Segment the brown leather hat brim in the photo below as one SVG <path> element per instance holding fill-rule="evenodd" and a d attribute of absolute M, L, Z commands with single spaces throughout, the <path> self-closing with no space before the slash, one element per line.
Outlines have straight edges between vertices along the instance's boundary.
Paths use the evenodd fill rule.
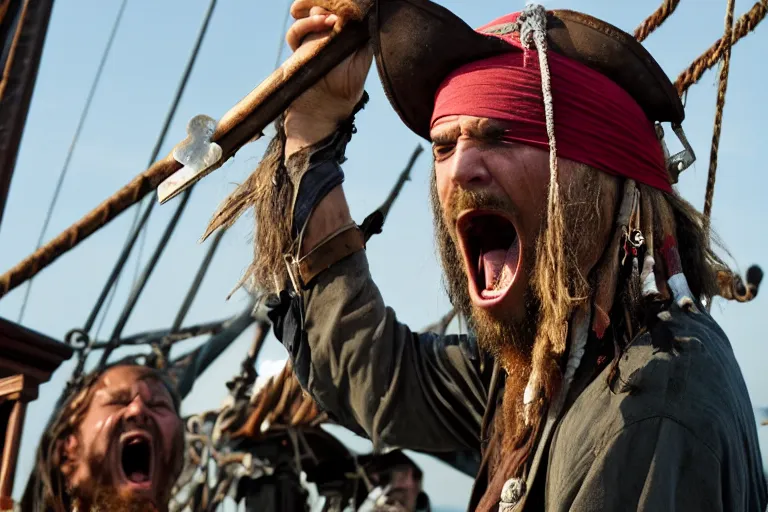
<path fill-rule="evenodd" d="M 373 7 L 370 30 L 378 71 L 387 97 L 405 124 L 415 133 L 428 140 L 435 95 L 444 78 L 454 70 L 467 63 L 518 49 L 497 37 L 478 33 L 450 11 L 428 0 L 378 0 Z M 609 24 L 581 13 L 563 10 L 549 12 L 548 27 L 549 46 L 552 50 L 588 66 L 609 77 L 633 97 L 652 121 L 681 123 L 684 117 L 683 106 L 672 83 L 647 50 L 630 35 Z"/>

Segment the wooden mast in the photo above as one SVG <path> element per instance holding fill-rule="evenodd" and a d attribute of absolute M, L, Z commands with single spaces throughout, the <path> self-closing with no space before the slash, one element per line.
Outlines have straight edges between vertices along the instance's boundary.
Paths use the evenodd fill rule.
<path fill-rule="evenodd" d="M 2 74 L 0 81 L 0 222 L 2 222 L 4 207 L 16 161 L 19 146 L 26 120 L 29 106 L 37 75 L 41 54 L 54 0 L 0 0 L 0 44 L 2 48 L 0 59 Z"/>
<path fill-rule="evenodd" d="M 0 218 L 1 222 L 36 79 L 43 46 L 54 0 L 0 0 L 0 104 Z M 39 385 L 47 381 L 63 360 L 70 358 L 73 351 L 69 346 L 0 318 L 0 511 L 10 510 L 13 506 L 12 493 L 16 466 L 27 403 L 37 398 Z"/>

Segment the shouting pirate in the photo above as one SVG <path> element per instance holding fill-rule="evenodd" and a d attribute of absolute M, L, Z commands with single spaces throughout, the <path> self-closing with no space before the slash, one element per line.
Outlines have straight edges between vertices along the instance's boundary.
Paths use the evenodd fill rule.
<path fill-rule="evenodd" d="M 172 487 L 181 471 L 183 463 L 184 432 L 182 420 L 179 416 L 180 400 L 172 385 L 164 375 L 151 368 L 129 364 L 117 364 L 87 377 L 84 383 L 63 405 L 44 434 L 38 450 L 35 469 L 22 504 L 22 510 L 30 512 L 147 511 L 167 512 Z"/>
<path fill-rule="evenodd" d="M 222 206 L 209 229 L 231 222 L 249 206 L 256 211 L 256 255 L 248 277 L 271 292 L 276 332 L 289 350 L 298 379 L 318 403 L 344 425 L 371 438 L 376 447 L 393 446 L 433 452 L 475 449 L 484 455 L 469 506 L 471 510 L 696 510 L 765 510 L 768 501 L 750 398 L 728 339 L 706 310 L 727 270 L 712 250 L 702 215 L 672 189 L 678 173 L 690 163 L 690 153 L 668 157 L 659 122 L 671 122 L 679 136 L 684 110 L 674 87 L 652 57 L 627 33 L 587 15 L 532 6 L 473 31 L 447 10 L 425 0 L 381 0 L 374 8 L 372 45 L 353 54 L 289 107 L 260 167 Z M 364 102 L 363 86 L 374 54 L 388 98 L 409 128 L 433 143 L 432 201 L 436 234 L 451 303 L 469 320 L 470 334 L 442 336 L 411 331 L 386 307 L 370 273 L 364 249 L 365 235 L 351 217 L 342 187 L 344 150 L 354 131 L 353 117 Z M 312 52 L 338 21 L 337 16 L 304 0 L 291 7 L 295 21 L 286 38 L 295 52 Z"/>

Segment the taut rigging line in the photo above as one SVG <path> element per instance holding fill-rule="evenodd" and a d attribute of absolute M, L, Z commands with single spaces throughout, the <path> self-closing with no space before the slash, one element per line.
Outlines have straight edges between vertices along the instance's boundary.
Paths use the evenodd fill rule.
<path fill-rule="evenodd" d="M 149 158 L 149 165 L 157 159 L 177 110 L 179 104 L 187 85 L 211 20 L 217 0 L 211 0 L 208 7 L 191 53 L 166 116 L 162 127 Z M 138 222 L 130 231 L 123 249 L 116 262 L 114 267 L 103 288 L 82 330 L 86 333 L 90 332 L 103 305 L 112 287 L 116 287 L 121 274 L 142 231 L 145 227 L 153 210 L 155 201 L 150 201 L 146 207 Z"/>
<path fill-rule="evenodd" d="M 36 245 L 36 250 L 42 246 L 45 234 L 49 225 L 65 179 L 74 151 L 77 146 L 81 132 L 97 89 L 108 57 L 127 4 L 127 0 L 123 0 L 115 19 L 108 39 L 104 49 L 88 95 L 67 153 L 58 178 Z M 22 323 L 34 279 L 30 279 L 27 285 L 18 318 L 18 323 Z"/>

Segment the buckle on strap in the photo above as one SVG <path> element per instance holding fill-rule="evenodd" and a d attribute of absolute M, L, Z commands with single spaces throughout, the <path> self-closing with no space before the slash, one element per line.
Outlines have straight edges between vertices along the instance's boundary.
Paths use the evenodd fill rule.
<path fill-rule="evenodd" d="M 300 277 L 298 271 L 298 261 L 292 253 L 287 253 L 283 257 L 286 267 L 287 272 L 292 286 L 295 293 L 299 294 L 303 288 L 300 284 Z"/>
<path fill-rule="evenodd" d="M 300 259 L 296 255 L 300 250 L 299 244 L 294 245 L 291 252 L 283 256 L 289 277 L 296 293 L 300 293 L 319 274 L 344 258 L 360 250 L 365 248 L 365 237 L 357 224 L 353 222 L 340 228 L 323 239 L 310 251 Z"/>

